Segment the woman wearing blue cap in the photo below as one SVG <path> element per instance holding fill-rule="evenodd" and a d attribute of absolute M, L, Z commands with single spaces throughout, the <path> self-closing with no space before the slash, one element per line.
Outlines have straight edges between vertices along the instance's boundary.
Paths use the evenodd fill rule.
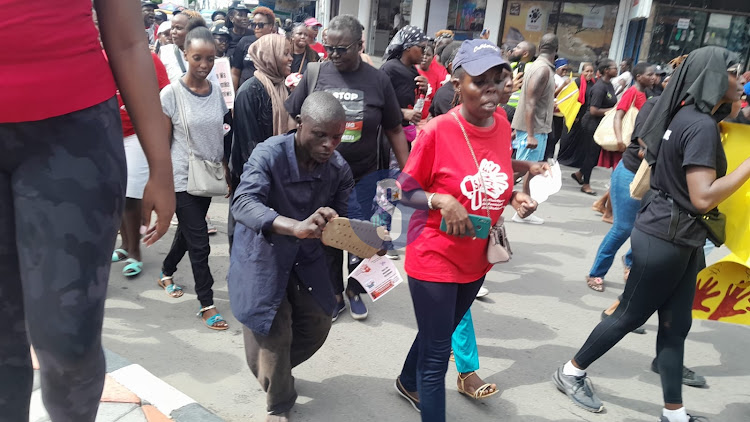
<path fill-rule="evenodd" d="M 415 141 L 401 179 L 405 202 L 417 208 L 429 210 L 427 217 L 410 221 L 409 233 L 418 233 L 407 247 L 405 267 L 419 330 L 396 383 L 397 391 L 420 412 L 423 421 L 438 422 L 445 421 L 445 375 L 450 354 L 451 337 L 459 322 L 468 310 L 492 265 L 487 256 L 489 240 L 480 238 L 469 216 L 489 218 L 492 224 L 498 223 L 506 205 L 511 204 L 521 216 L 526 217 L 536 210 L 537 203 L 523 192 L 513 192 L 513 173 L 511 155 L 510 125 L 503 110 L 498 108 L 505 85 L 512 72 L 497 46 L 485 40 L 465 41 L 453 61 L 454 72 L 451 80 L 462 103 L 448 113 L 429 121 Z"/>

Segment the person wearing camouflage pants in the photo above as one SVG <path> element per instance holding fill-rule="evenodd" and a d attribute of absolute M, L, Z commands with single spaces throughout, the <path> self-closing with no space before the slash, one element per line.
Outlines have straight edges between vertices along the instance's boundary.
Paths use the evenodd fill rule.
<path fill-rule="evenodd" d="M 40 363 L 42 393 L 45 406 L 53 421 L 94 421 L 104 382 L 105 364 L 101 334 L 111 255 L 122 213 L 126 183 L 125 156 L 117 101 L 113 98 L 83 110 L 35 122 L 0 123 L 0 322 L 0 419 L 10 421 L 28 421 L 33 378 L 29 340 L 33 344 Z"/>

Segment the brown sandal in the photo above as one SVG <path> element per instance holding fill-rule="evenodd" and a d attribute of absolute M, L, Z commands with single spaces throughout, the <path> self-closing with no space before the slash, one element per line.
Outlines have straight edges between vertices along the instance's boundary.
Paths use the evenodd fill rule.
<path fill-rule="evenodd" d="M 476 375 L 478 379 L 479 377 L 474 370 L 465 376 L 467 377 L 462 377 L 460 373 L 458 374 L 458 378 L 462 384 L 458 388 L 458 392 L 472 398 L 476 400 L 481 400 L 496 394 L 499 392 L 496 385 L 490 383 L 486 383 L 481 386 L 475 390 L 473 394 L 467 391 L 465 385 L 466 380 L 473 375 Z M 489 391 L 492 389 L 493 391 Z"/>
<path fill-rule="evenodd" d="M 603 282 L 605 281 L 600 277 L 594 277 L 586 276 L 585 280 L 586 280 L 588 287 L 598 292 L 603 292 L 605 288 Z"/>
<path fill-rule="evenodd" d="M 178 298 L 183 296 L 183 289 L 179 286 L 174 283 L 171 276 L 164 276 L 163 273 L 158 281 L 158 285 L 163 289 L 167 295 L 173 298 Z M 171 283 L 167 283 L 168 280 Z"/>

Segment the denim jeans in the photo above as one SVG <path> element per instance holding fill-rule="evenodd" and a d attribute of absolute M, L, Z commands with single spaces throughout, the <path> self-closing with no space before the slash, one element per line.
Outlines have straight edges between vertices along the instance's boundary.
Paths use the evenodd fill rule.
<path fill-rule="evenodd" d="M 409 391 L 418 391 L 419 395 L 422 421 L 429 422 L 444 422 L 446 418 L 445 378 L 450 354 L 452 336 L 457 326 L 469 309 L 484 281 L 484 277 L 471 283 L 428 282 L 408 277 L 409 286 L 419 330 L 405 361 L 400 377 L 402 385 Z"/>
<path fill-rule="evenodd" d="M 613 210 L 614 222 L 611 228 L 604 238 L 598 250 L 595 261 L 589 273 L 589 277 L 604 277 L 612 265 L 616 253 L 630 236 L 634 226 L 637 212 L 641 202 L 630 197 L 630 184 L 634 178 L 635 174 L 624 167 L 621 161 L 611 176 L 610 196 Z M 626 265 L 631 258 L 626 256 Z"/>

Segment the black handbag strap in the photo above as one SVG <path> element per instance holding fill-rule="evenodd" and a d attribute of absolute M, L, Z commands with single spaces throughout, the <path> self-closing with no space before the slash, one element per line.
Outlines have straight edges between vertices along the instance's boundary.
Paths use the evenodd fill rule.
<path fill-rule="evenodd" d="M 177 62 L 181 69 L 184 74 L 186 72 L 186 68 L 179 48 L 175 45 L 174 48 L 174 52 Z"/>

